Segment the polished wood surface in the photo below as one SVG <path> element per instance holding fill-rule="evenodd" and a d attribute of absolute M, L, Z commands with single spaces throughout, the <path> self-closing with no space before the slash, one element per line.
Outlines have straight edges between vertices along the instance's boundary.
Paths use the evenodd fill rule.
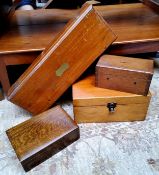
<path fill-rule="evenodd" d="M 123 92 L 112 90 L 95 87 L 95 76 L 91 75 L 78 82 L 74 84 L 72 88 L 73 90 L 73 101 L 75 120 L 78 123 L 90 123 L 95 122 L 99 123 L 106 122 L 127 121 L 145 120 L 143 119 L 145 119 L 150 100 L 151 96 L 150 93 L 146 96 L 139 95 Z M 116 107 L 114 112 L 109 112 L 108 108 L 107 107 L 108 103 L 116 103 Z"/>
<path fill-rule="evenodd" d="M 45 49 L 48 45 L 62 29 L 63 29 L 64 25 L 63 23 L 58 23 L 56 26 L 52 24 L 48 25 L 44 25 L 38 26 L 40 25 L 26 26 L 22 26 L 18 28 L 13 28 L 0 38 L 0 46 L 1 44 L 0 50 L 0 54 L 5 54 L 29 52 L 37 51 L 41 51 Z"/>
<path fill-rule="evenodd" d="M 129 54 L 136 53 L 153 52 L 159 50 L 159 16 L 146 6 L 140 3 L 135 4 L 125 4 L 117 5 L 99 6 L 95 7 L 98 11 L 110 25 L 112 29 L 118 37 L 117 39 L 110 48 L 110 53 L 119 54 Z M 12 53 L 14 52 L 19 53 L 21 52 L 40 51 L 44 50 L 47 45 L 63 27 L 69 19 L 71 19 L 79 13 L 79 10 L 64 10 L 50 9 L 44 10 L 35 11 L 23 12 L 17 11 L 13 19 L 14 23 L 20 27 L 13 27 L 4 35 L 0 39 L 0 44 L 3 43 L 0 49 L 0 53 Z M 45 23 L 46 25 L 41 25 Z M 60 23 L 56 21 L 60 21 Z M 32 24 L 32 26 L 29 25 Z"/>
<path fill-rule="evenodd" d="M 7 62 L 3 69 L 6 69 L 6 66 L 10 64 L 23 64 L 27 59 L 27 63 L 31 64 L 33 60 L 37 57 L 37 51 L 41 52 L 56 35 L 63 27 L 67 21 L 78 15 L 79 10 L 71 10 L 49 9 L 45 10 L 41 8 L 40 10 L 26 11 L 19 11 L 17 10 L 12 19 L 12 26 L 10 30 L 4 35 L 0 39 L 0 54 L 0 61 L 2 58 L 2 54 L 4 54 L 3 59 L 8 60 L 3 62 Z M 111 45 L 107 51 L 107 53 L 116 55 L 120 55 L 140 53 L 155 52 L 159 50 L 159 15 L 155 14 L 154 12 L 144 5 L 140 3 L 136 4 L 128 4 L 104 6 L 95 7 L 109 23 L 111 27 L 115 32 L 118 36 L 117 40 Z M 7 80 L 0 83 L 5 87 L 4 91 L 7 92 L 9 87 L 4 84 L 8 84 L 8 77 L 6 73 L 5 74 L 4 79 Z M 32 52 L 32 56 L 26 54 L 26 52 Z M 20 53 L 16 55 L 10 55 L 13 53 Z M 14 27 L 18 25 L 20 27 Z"/>
<path fill-rule="evenodd" d="M 115 55 L 122 55 L 133 54 L 144 53 L 157 52 L 159 48 L 158 49 L 159 45 L 159 42 L 157 38 L 157 40 L 149 39 L 148 41 L 144 41 L 144 40 L 140 42 L 141 41 L 134 43 L 136 42 L 125 43 L 115 44 L 110 47 L 108 51 L 107 49 L 107 53 Z"/>
<path fill-rule="evenodd" d="M 50 44 L 46 50 L 39 56 L 22 76 L 18 80 L 10 89 L 8 95 L 8 99 L 12 102 L 22 107 L 32 113 L 37 114 L 44 111 L 50 107 L 66 90 L 93 62 L 116 38 L 116 37 L 111 30 L 108 25 L 98 13 L 93 9 L 91 5 L 86 5 L 82 8 L 80 16 L 73 21 L 71 20 L 64 29 Z"/>
<path fill-rule="evenodd" d="M 134 58 L 119 56 L 107 55 L 103 55 L 99 60 L 96 66 L 96 86 L 102 88 L 110 89 L 127 92 L 133 93 L 141 95 L 147 95 L 153 74 L 153 69 L 154 65 L 153 60 Z"/>
<path fill-rule="evenodd" d="M 30 64 L 39 56 L 41 52 L 26 52 L 28 53 L 24 53 L 18 54 L 19 53 L 9 54 L 4 54 L 0 56 L 0 60 L 4 60 L 4 62 L 6 66 L 11 65 L 15 65 L 26 64 Z"/>
<path fill-rule="evenodd" d="M 53 24 L 57 22 L 58 23 L 65 23 L 67 22 L 78 15 L 80 11 L 80 9 L 74 9 L 70 10 L 62 9 L 39 9 L 37 10 L 33 10 L 25 11 L 17 10 L 15 14 L 12 17 L 11 26 L 18 26 L 36 25 L 49 24 Z"/>
<path fill-rule="evenodd" d="M 45 112 L 26 121 L 6 131 L 6 132 L 11 143 L 15 151 L 17 156 L 23 167 L 25 171 L 28 171 L 53 155 L 60 151 L 67 146 L 75 141 L 79 138 L 79 129 L 77 125 L 60 106 L 57 106 Z"/>
<path fill-rule="evenodd" d="M 141 72 L 145 74 L 145 73 L 149 74 L 153 74 L 153 66 L 154 68 L 153 60 L 143 59 L 139 58 L 127 57 L 123 56 L 107 55 L 103 55 L 99 60 L 96 66 L 96 67 L 109 68 L 120 69 L 130 71 Z"/>

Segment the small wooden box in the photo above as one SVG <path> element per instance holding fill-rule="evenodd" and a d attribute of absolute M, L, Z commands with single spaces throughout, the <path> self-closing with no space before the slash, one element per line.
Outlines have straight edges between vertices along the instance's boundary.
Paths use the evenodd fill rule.
<path fill-rule="evenodd" d="M 151 96 L 150 93 L 146 96 L 117 91 L 95 87 L 95 76 L 93 75 L 94 76 L 89 76 L 73 85 L 73 101 L 75 120 L 78 123 L 92 123 L 98 122 L 96 123 L 108 122 L 129 121 L 131 121 L 144 120 L 146 116 Z"/>
<path fill-rule="evenodd" d="M 20 78 L 14 84 L 9 91 L 8 96 L 8 100 L 22 107 L 30 112 L 35 115 L 44 111 L 50 107 L 72 84 L 96 59 L 116 38 L 116 37 L 103 18 L 95 11 L 91 5 L 85 4 L 82 8 L 79 16 L 69 22 L 66 26 L 49 45 L 43 52 L 32 64 Z"/>
<path fill-rule="evenodd" d="M 147 95 L 149 90 L 149 88 L 153 74 L 153 60 L 150 60 L 135 58 L 124 57 L 120 56 L 105 55 L 101 57 L 96 66 L 96 86 L 98 87 L 115 90 L 143 95 Z"/>
<path fill-rule="evenodd" d="M 67 146 L 75 141 L 79 138 L 79 128 L 76 124 L 60 106 L 58 106 L 49 110 L 18 125 L 6 131 L 6 132 L 11 143 L 25 171 L 28 171 L 50 157 L 58 152 Z"/>

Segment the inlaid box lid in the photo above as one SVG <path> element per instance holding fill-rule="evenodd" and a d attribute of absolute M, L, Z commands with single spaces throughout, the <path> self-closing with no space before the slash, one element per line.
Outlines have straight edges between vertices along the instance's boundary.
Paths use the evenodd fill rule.
<path fill-rule="evenodd" d="M 18 125 L 6 131 L 6 132 L 11 143 L 19 159 L 23 166 L 26 170 L 30 169 L 35 166 L 31 163 L 35 161 L 37 165 L 37 161 L 44 161 L 48 155 L 52 156 L 51 155 L 61 150 L 63 147 L 68 145 L 79 138 L 79 129 L 77 125 L 60 106 L 58 106 L 49 110 Z M 75 132 L 73 135 L 71 133 Z"/>

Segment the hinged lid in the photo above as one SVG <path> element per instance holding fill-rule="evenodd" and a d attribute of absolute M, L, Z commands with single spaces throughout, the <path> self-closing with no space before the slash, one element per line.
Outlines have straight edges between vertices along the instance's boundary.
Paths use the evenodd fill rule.
<path fill-rule="evenodd" d="M 77 124 L 71 119 L 68 115 L 60 106 L 57 106 L 53 108 L 40 114 L 39 115 L 28 120 L 8 130 L 7 129 L 7 134 L 12 145 L 20 161 L 23 161 L 38 153 L 48 147 L 48 146 L 53 144 L 62 138 L 64 139 L 65 143 L 69 142 L 63 138 L 66 134 L 67 135 L 78 128 Z M 41 157 L 39 159 L 43 158 L 44 157 L 45 158 L 44 154 L 41 153 Z M 60 149 L 60 144 L 59 146 L 59 151 Z"/>
<path fill-rule="evenodd" d="M 95 76 L 93 75 L 91 75 L 78 82 L 73 85 L 73 102 L 74 106 L 107 106 L 108 103 L 117 103 L 117 105 L 135 104 L 148 103 L 151 97 L 150 91 L 148 95 L 149 96 L 145 96 L 134 94 L 123 92 L 112 90 L 95 87 Z"/>
<path fill-rule="evenodd" d="M 144 75 L 147 74 L 152 74 L 153 76 L 153 60 L 143 59 L 138 58 L 134 58 L 119 56 L 105 55 L 101 57 L 96 66 L 97 67 L 101 67 L 105 68 L 114 69 L 124 70 L 132 72 L 139 72 L 140 74 L 143 73 Z"/>

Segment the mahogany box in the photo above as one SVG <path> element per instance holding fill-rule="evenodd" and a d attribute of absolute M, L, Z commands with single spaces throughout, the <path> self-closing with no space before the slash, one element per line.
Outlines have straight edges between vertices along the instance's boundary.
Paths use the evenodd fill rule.
<path fill-rule="evenodd" d="M 121 91 L 138 94 L 141 95 L 147 95 L 149 90 L 149 88 L 153 74 L 153 60 L 134 58 L 120 56 L 104 55 L 99 60 L 96 66 L 96 86 L 98 87 L 115 90 Z"/>
<path fill-rule="evenodd" d="M 98 122 L 96 123 L 110 122 L 129 121 L 133 121 L 144 120 L 146 116 L 151 96 L 150 92 L 147 96 L 145 96 L 139 95 L 107 89 L 99 88 L 95 86 L 95 75 L 91 75 L 81 80 L 73 85 L 73 105 L 75 120 L 78 123 L 92 123 Z"/>
<path fill-rule="evenodd" d="M 18 158 L 22 165 L 25 171 L 29 171 L 30 170 L 34 167 L 41 163 L 67 146 L 75 141 L 79 138 L 79 128 L 77 125 L 60 106 L 57 106 L 43 113 L 24 122 L 6 131 L 6 132 L 11 143 L 16 153 Z"/>
<path fill-rule="evenodd" d="M 49 108 L 66 90 L 95 60 L 116 38 L 115 34 L 112 31 L 108 25 L 105 21 L 94 9 L 91 5 L 85 4 L 82 8 L 79 16 L 69 22 L 66 26 L 55 38 L 50 44 L 15 83 L 9 91 L 8 96 L 8 100 L 22 107 L 27 110 L 33 114 L 37 114 L 42 112 Z"/>

